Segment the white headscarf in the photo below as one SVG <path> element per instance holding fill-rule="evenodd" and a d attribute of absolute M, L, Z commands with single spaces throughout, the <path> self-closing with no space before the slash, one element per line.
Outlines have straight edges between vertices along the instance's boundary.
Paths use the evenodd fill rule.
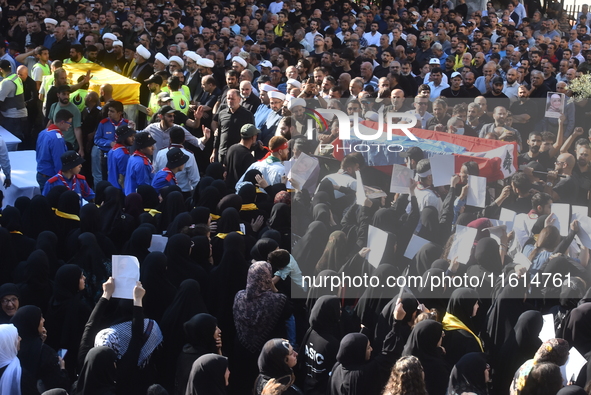
<path fill-rule="evenodd" d="M 18 350 L 17 351 L 18 332 L 17 328 L 11 324 L 0 325 L 0 368 L 6 368 L 0 379 L 0 394 L 21 395 L 21 377 L 22 371 L 20 362 L 17 356 Z"/>

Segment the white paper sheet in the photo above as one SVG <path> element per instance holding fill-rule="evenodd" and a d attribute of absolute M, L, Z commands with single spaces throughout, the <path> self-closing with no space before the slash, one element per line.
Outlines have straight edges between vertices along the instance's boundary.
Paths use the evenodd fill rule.
<path fill-rule="evenodd" d="M 513 230 L 513 226 L 516 214 L 516 212 L 505 208 L 502 208 L 500 213 L 499 220 L 500 221 L 506 225 L 507 225 L 507 232 L 509 233 Z"/>
<path fill-rule="evenodd" d="M 501 225 L 495 226 L 488 228 L 484 229 L 489 231 L 490 237 L 494 239 L 500 246 L 501 242 L 501 238 L 503 234 L 507 233 L 506 229 L 506 225 L 502 224 Z"/>
<path fill-rule="evenodd" d="M 539 334 L 539 337 L 542 342 L 555 338 L 555 334 L 554 319 L 553 314 L 545 314 L 547 315 L 543 315 L 543 325 L 542 329 Z"/>
<path fill-rule="evenodd" d="M 574 381 L 577 379 L 579 373 L 582 368 L 587 362 L 587 361 L 580 353 L 575 347 L 572 347 L 569 352 L 569 356 L 565 365 L 565 370 L 567 382 Z"/>
<path fill-rule="evenodd" d="M 361 177 L 360 171 L 356 171 L 356 181 L 357 179 L 356 187 L 357 185 L 356 192 L 356 204 L 363 206 L 365 202 L 366 197 L 363 183 Z"/>
<path fill-rule="evenodd" d="M 367 259 L 370 264 L 375 267 L 378 267 L 382 258 L 387 247 L 388 236 L 387 232 L 380 229 L 369 224 L 368 237 L 368 247 L 370 251 L 367 256 Z M 390 248 L 394 248 L 391 245 Z"/>
<path fill-rule="evenodd" d="M 472 250 L 473 243 L 476 236 L 478 230 L 475 228 L 470 228 L 465 226 L 457 225 L 453 243 L 447 258 L 452 261 L 457 257 L 459 263 L 466 264 L 470 258 L 470 254 Z"/>
<path fill-rule="evenodd" d="M 112 255 L 112 275 L 115 281 L 115 289 L 112 296 L 117 298 L 128 299 L 133 299 L 133 290 L 140 278 L 139 260 L 134 256 L 122 255 Z"/>
<path fill-rule="evenodd" d="M 289 174 L 290 174 L 292 166 L 293 166 L 294 162 L 294 161 L 289 160 L 291 161 L 284 161 L 283 164 L 284 165 L 285 173 L 286 174 L 288 179 L 286 182 L 286 188 L 289 189 L 293 189 L 293 186 L 289 180 L 290 178 Z M 300 188 L 302 187 L 300 184 Z"/>
<path fill-rule="evenodd" d="M 451 178 L 455 173 L 455 157 L 452 155 L 435 155 L 429 158 L 430 162 L 433 181 L 433 185 L 436 187 L 447 185 L 450 185 Z"/>
<path fill-rule="evenodd" d="M 571 223 L 574 219 L 578 219 L 579 218 L 575 218 L 575 214 L 579 214 L 580 216 L 587 217 L 588 215 L 588 209 L 586 206 L 582 206 L 572 205 L 571 208 Z"/>
<path fill-rule="evenodd" d="M 410 259 L 413 259 L 418 252 L 425 244 L 429 243 L 429 240 L 427 240 L 418 236 L 413 234 L 413 235 L 410 241 L 404 254 L 404 256 Z"/>
<path fill-rule="evenodd" d="M 295 162 L 291 166 L 289 174 L 286 168 L 286 174 L 288 174 L 288 178 L 290 178 L 297 182 L 301 188 L 304 184 L 310 177 L 316 166 L 317 162 L 315 159 L 309 156 L 304 153 L 301 153 Z"/>
<path fill-rule="evenodd" d="M 149 246 L 148 251 L 153 252 L 164 252 L 166 246 L 168 241 L 168 238 L 164 236 L 160 235 L 153 234 L 150 247 Z"/>
<path fill-rule="evenodd" d="M 395 164 L 393 166 L 391 179 L 390 190 L 391 193 L 395 193 L 410 194 L 410 181 L 413 176 L 413 171 L 405 166 Z"/>
<path fill-rule="evenodd" d="M 377 199 L 383 197 L 387 197 L 387 194 L 381 190 L 380 189 L 367 186 L 364 186 L 364 189 L 366 197 L 370 199 Z"/>
<path fill-rule="evenodd" d="M 486 178 L 477 176 L 468 176 L 468 188 L 467 199 L 466 204 L 471 206 L 483 208 L 486 206 Z"/>
<path fill-rule="evenodd" d="M 565 203 L 553 203 L 551 206 L 551 213 L 555 214 L 557 219 L 554 224 L 560 231 L 561 236 L 568 236 L 569 230 L 570 220 L 569 222 L 570 216 L 570 205 Z"/>
<path fill-rule="evenodd" d="M 585 215 L 584 216 L 579 213 L 574 213 L 573 218 L 579 220 L 579 231 L 577 235 L 581 243 L 586 247 L 591 249 L 591 218 Z"/>
<path fill-rule="evenodd" d="M 520 252 L 517 252 L 513 258 L 513 262 L 524 267 L 528 270 L 532 263 L 528 258 L 527 256 Z"/>

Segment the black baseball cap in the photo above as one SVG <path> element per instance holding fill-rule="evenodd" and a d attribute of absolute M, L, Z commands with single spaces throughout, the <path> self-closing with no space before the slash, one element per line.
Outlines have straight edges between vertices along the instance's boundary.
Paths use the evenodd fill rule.
<path fill-rule="evenodd" d="M 255 125 L 251 124 L 246 124 L 241 127 L 240 134 L 242 138 L 251 138 L 257 135 L 262 131 L 258 130 Z"/>
<path fill-rule="evenodd" d="M 163 81 L 162 77 L 158 75 L 152 75 L 150 78 L 144 81 L 146 83 L 157 83 L 158 85 L 162 85 Z"/>
<path fill-rule="evenodd" d="M 158 114 L 162 115 L 170 113 L 174 113 L 175 112 L 174 108 L 168 105 L 162 107 L 161 108 L 158 113 Z"/>

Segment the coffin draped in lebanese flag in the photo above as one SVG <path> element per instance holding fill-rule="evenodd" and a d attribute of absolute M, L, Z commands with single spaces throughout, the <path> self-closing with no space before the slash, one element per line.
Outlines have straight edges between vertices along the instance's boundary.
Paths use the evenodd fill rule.
<path fill-rule="evenodd" d="M 400 147 L 392 147 L 388 150 L 388 145 L 398 145 L 403 147 L 405 151 L 416 146 L 421 148 L 428 157 L 436 155 L 453 155 L 455 159 L 455 172 L 459 173 L 462 164 L 468 161 L 473 161 L 478 164 L 481 177 L 486 177 L 488 182 L 492 182 L 506 178 L 516 172 L 518 151 L 516 143 L 438 132 L 416 128 L 408 128 L 410 132 L 417 137 L 418 141 L 412 140 L 401 131 L 394 129 L 391 140 L 387 140 L 385 131 L 379 139 L 366 140 L 355 135 L 352 130 L 350 140 L 336 140 L 331 143 L 333 147 L 333 156 L 340 161 L 346 154 L 353 152 L 360 152 L 364 157 L 368 165 L 375 167 L 388 174 L 392 174 L 392 164 L 404 164 L 404 159 L 399 154 Z M 378 127 L 378 122 L 363 121 L 358 124 L 361 135 L 374 135 Z"/>

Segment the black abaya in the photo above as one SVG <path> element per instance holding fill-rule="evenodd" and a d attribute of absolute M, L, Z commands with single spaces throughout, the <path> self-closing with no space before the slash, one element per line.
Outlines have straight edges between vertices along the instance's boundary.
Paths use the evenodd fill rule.
<path fill-rule="evenodd" d="M 425 320 L 418 323 L 414 326 L 406 344 L 404 348 L 403 355 L 413 355 L 418 358 L 421 363 L 425 376 L 425 380 L 427 391 L 430 395 L 445 395 L 446 393 L 450 371 L 449 366 L 444 360 L 442 350 L 437 345 L 442 336 L 442 326 L 439 322 L 432 320 Z"/>
<path fill-rule="evenodd" d="M 543 325 L 542 313 L 534 310 L 530 310 L 521 314 L 515 326 L 502 346 L 498 356 L 496 366 L 494 366 L 494 379 L 495 393 L 501 395 L 509 394 L 510 385 L 515 373 L 523 363 L 532 358 L 542 343 L 538 337 Z"/>
<path fill-rule="evenodd" d="M 168 281 L 167 273 L 170 271 L 168 259 L 164 253 L 155 251 L 148 254 L 142 264 L 140 278 L 143 286 L 146 291 L 146 294 L 143 299 L 144 313 L 147 318 L 153 319 L 160 323 L 163 315 L 167 308 L 173 300 L 176 291 L 176 287 Z"/>
<path fill-rule="evenodd" d="M 176 362 L 175 385 L 175 394 L 180 395 L 185 395 L 185 390 L 193 364 L 197 359 L 203 355 L 213 353 L 219 353 L 214 336 L 217 326 L 217 319 L 211 315 L 205 313 L 201 313 L 192 317 L 183 324 L 183 329 L 180 333 L 184 333 L 188 342 L 183 346 Z"/>

